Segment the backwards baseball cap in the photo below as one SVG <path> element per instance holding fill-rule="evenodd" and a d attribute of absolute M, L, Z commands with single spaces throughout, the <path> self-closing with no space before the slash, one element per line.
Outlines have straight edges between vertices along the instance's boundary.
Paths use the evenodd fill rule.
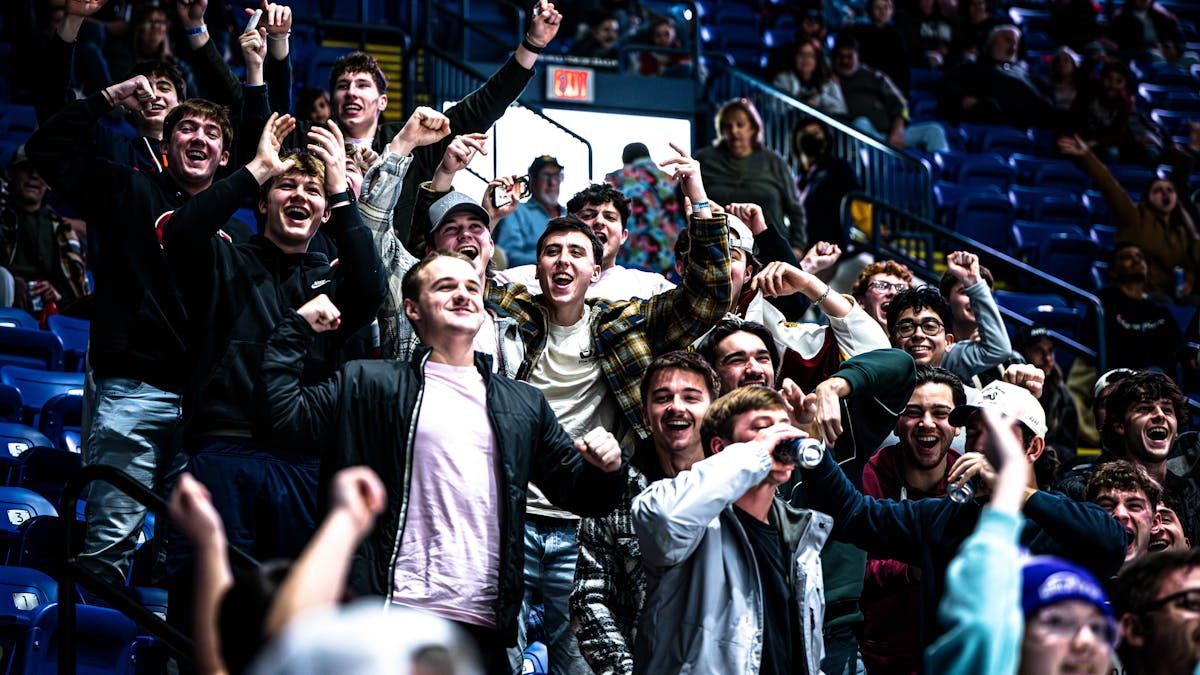
<path fill-rule="evenodd" d="M 949 423 L 955 426 L 963 426 L 976 411 L 985 408 L 994 409 L 1021 422 L 1037 436 L 1044 437 L 1047 432 L 1047 427 L 1044 410 L 1036 398 L 1025 388 L 1002 381 L 996 380 L 987 385 L 979 391 L 974 403 L 957 406 L 950 414 Z"/>
<path fill-rule="evenodd" d="M 755 253 L 755 244 L 753 235 L 749 227 L 737 216 L 731 213 L 726 212 L 730 242 L 730 248 L 739 248 L 751 255 Z"/>
<path fill-rule="evenodd" d="M 30 161 L 26 152 L 26 148 L 25 144 L 21 144 L 15 151 L 8 164 L 8 169 L 13 169 Z"/>
<path fill-rule="evenodd" d="M 1022 569 L 1022 610 L 1027 619 L 1045 607 L 1066 601 L 1077 600 L 1094 606 L 1108 621 L 1109 633 L 1107 637 L 1111 644 L 1116 638 L 1116 627 L 1114 615 L 1102 588 L 1091 573 L 1080 567 L 1061 559 L 1049 556 L 1037 556 L 1026 559 Z"/>
<path fill-rule="evenodd" d="M 560 171 L 564 168 L 560 162 L 554 157 L 547 154 L 535 158 L 528 169 L 528 175 L 535 178 L 541 169 L 549 165 L 556 166 Z"/>
<path fill-rule="evenodd" d="M 485 209 L 470 197 L 462 193 L 452 191 L 435 201 L 429 208 L 430 230 L 428 234 L 432 235 L 449 216 L 465 212 L 477 216 L 486 224 L 490 225 L 490 217 Z"/>
<path fill-rule="evenodd" d="M 1013 338 L 1013 346 L 1016 351 L 1021 352 L 1026 348 L 1042 339 L 1048 339 L 1056 343 L 1054 336 L 1050 333 L 1049 329 L 1043 326 L 1033 325 L 1034 326 L 1022 327 Z"/>
<path fill-rule="evenodd" d="M 1093 391 L 1093 399 L 1098 399 L 1102 390 L 1111 384 L 1115 384 L 1131 375 L 1135 374 L 1137 371 L 1127 368 L 1116 368 L 1110 370 L 1105 373 L 1096 381 Z"/>

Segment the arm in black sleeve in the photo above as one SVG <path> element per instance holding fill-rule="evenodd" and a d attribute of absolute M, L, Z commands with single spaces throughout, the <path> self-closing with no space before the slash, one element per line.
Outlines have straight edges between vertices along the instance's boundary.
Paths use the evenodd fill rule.
<path fill-rule="evenodd" d="M 624 460 L 619 470 L 609 473 L 585 461 L 545 400 L 539 393 L 540 408 L 537 422 L 539 426 L 535 436 L 540 441 L 532 465 L 532 482 L 542 489 L 551 502 L 580 516 L 600 517 L 609 514 L 616 506 L 623 492 L 627 469 Z"/>
<path fill-rule="evenodd" d="M 1096 504 L 1076 501 L 1065 495 L 1042 491 L 1038 491 L 1029 497 L 1023 510 L 1026 517 L 1040 526 L 1043 532 L 1051 538 L 1076 561 L 1084 564 L 1101 578 L 1108 578 L 1116 574 L 1123 563 L 1127 544 L 1125 532 L 1119 522 Z"/>
<path fill-rule="evenodd" d="M 69 102 L 68 97 L 73 81 L 73 63 L 75 51 L 75 44 L 64 41 L 56 33 L 49 38 L 48 47 L 44 52 L 45 56 L 40 75 L 33 79 L 37 86 L 33 94 L 36 115 L 39 122 L 43 122 Z"/>
<path fill-rule="evenodd" d="M 799 263 L 790 245 L 774 227 L 769 226 L 760 233 L 754 236 L 755 244 L 758 250 L 757 258 L 764 267 L 771 262 L 780 261 L 799 267 Z M 802 293 L 794 293 L 790 295 L 767 298 L 769 302 L 781 311 L 788 320 L 797 321 L 808 309 L 811 305 L 811 301 Z"/>
<path fill-rule="evenodd" d="M 906 352 L 896 349 L 878 349 L 859 354 L 845 361 L 833 375 L 847 381 L 852 392 L 842 399 L 843 426 L 846 430 L 836 441 L 835 454 L 842 463 L 842 470 L 855 485 L 860 484 L 862 467 L 893 428 L 896 420 L 909 399 L 915 386 L 916 376 L 915 363 Z"/>
<path fill-rule="evenodd" d="M 282 316 L 268 342 L 261 364 L 263 403 L 272 432 L 277 435 L 280 442 L 311 445 L 314 439 L 323 439 L 336 422 L 341 399 L 340 387 L 343 376 L 341 372 L 315 385 L 301 386 L 301 374 L 304 368 L 304 358 L 317 335 L 297 312 L 291 311 Z"/>
<path fill-rule="evenodd" d="M 268 54 L 264 66 L 264 80 L 270 95 L 270 110 L 281 115 L 291 113 L 292 103 L 292 86 L 293 76 L 290 52 L 288 56 L 283 59 L 277 59 Z"/>
<path fill-rule="evenodd" d="M 337 284 L 332 300 L 341 312 L 341 323 L 338 331 L 341 336 L 348 337 L 374 318 L 388 290 L 387 277 L 370 229 L 364 224 L 357 207 L 353 202 L 333 209 L 330 220 L 321 228 L 334 237 L 339 257 Z"/>
<path fill-rule="evenodd" d="M 211 39 L 198 50 L 183 50 L 185 60 L 192 68 L 194 77 L 201 92 L 188 92 L 194 96 L 201 93 L 205 99 L 230 107 L 231 118 L 237 115 L 243 104 L 243 95 L 241 83 L 229 67 Z"/>
<path fill-rule="evenodd" d="M 213 273 L 213 237 L 245 200 L 258 193 L 259 183 L 244 167 L 188 200 L 175 211 L 163 226 L 162 241 L 168 259 L 176 271 L 176 277 L 186 299 L 202 289 L 207 289 Z"/>
<path fill-rule="evenodd" d="M 256 155 L 258 143 L 271 112 L 269 104 L 269 86 L 261 86 L 245 85 L 243 89 L 244 104 L 238 119 L 238 128 L 233 141 L 233 151 L 231 155 L 230 170 L 235 170 L 246 165 Z"/>
<path fill-rule="evenodd" d="M 113 108 L 100 92 L 88 99 L 71 103 L 42 123 L 26 144 L 27 155 L 45 181 L 70 204 L 88 214 L 108 213 L 118 208 L 115 201 L 125 192 L 120 186 L 128 182 L 132 169 L 112 163 L 96 155 L 93 135 L 101 117 Z M 95 220 L 99 224 L 116 222 L 121 219 L 105 217 Z"/>

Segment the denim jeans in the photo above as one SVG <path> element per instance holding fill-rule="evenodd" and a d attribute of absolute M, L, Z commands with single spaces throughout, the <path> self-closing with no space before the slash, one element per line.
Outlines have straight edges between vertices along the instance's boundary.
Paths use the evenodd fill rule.
<path fill-rule="evenodd" d="M 866 669 L 859 649 L 858 638 L 852 626 L 842 626 L 825 632 L 824 636 L 825 656 L 821 663 L 821 671 L 826 675 L 865 675 Z"/>
<path fill-rule="evenodd" d="M 541 519 L 527 517 L 525 525 L 525 595 L 518 627 L 518 652 L 523 651 L 526 645 L 526 618 L 534 601 L 535 591 L 539 592 L 544 606 L 544 624 L 549 651 L 550 675 L 589 675 L 593 672 L 579 652 L 577 639 L 570 626 L 568 602 L 574 581 L 574 572 L 578 550 L 576 536 L 578 521 Z M 514 663 L 520 663 L 519 654 Z"/>
<path fill-rule="evenodd" d="M 924 122 L 907 126 L 905 130 L 904 141 L 906 147 L 914 147 L 928 153 L 949 151 L 950 147 L 944 130 L 940 124 L 935 122 Z M 886 134 L 877 130 L 867 117 L 857 117 L 851 123 L 855 128 L 881 141 L 887 141 Z"/>
<path fill-rule="evenodd" d="M 97 380 L 94 398 L 89 396 L 89 423 L 83 455 L 85 464 L 102 464 L 116 467 L 166 499 L 170 485 L 182 470 L 183 456 L 175 449 L 175 437 L 181 418 L 181 396 L 137 380 L 110 377 Z M 114 584 L 124 584 L 126 579 L 146 510 L 137 502 L 106 482 L 95 482 L 90 485 L 86 503 L 86 533 L 79 563 Z"/>

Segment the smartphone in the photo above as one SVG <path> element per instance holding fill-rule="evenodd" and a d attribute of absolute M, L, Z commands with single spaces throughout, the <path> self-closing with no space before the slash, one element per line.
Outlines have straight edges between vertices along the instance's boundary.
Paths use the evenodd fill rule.
<path fill-rule="evenodd" d="M 497 185 L 493 190 L 493 203 L 498 208 L 502 208 L 508 205 L 512 200 L 509 192 L 504 185 Z"/>
<path fill-rule="evenodd" d="M 262 9 L 256 9 L 247 22 L 244 33 L 249 33 L 256 30 L 263 13 Z"/>

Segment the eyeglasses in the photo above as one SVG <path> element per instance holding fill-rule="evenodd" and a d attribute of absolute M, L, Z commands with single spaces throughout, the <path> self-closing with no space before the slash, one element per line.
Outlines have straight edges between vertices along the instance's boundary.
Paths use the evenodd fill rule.
<path fill-rule="evenodd" d="M 1143 614 L 1159 610 L 1169 605 L 1173 605 L 1179 609 L 1194 614 L 1200 614 L 1200 589 L 1188 589 L 1167 596 L 1149 603 L 1141 608 L 1138 613 Z"/>
<path fill-rule="evenodd" d="M 537 176 L 538 179 L 545 180 L 553 180 L 561 182 L 563 179 L 564 174 L 560 171 L 561 172 L 549 173 L 539 173 Z"/>
<path fill-rule="evenodd" d="M 900 282 L 892 283 L 878 280 L 867 283 L 867 288 L 882 292 L 886 292 L 893 289 L 898 293 L 907 289 L 911 286 L 906 282 Z"/>
<path fill-rule="evenodd" d="M 912 320 L 904 320 L 897 323 L 892 331 L 894 335 L 901 338 L 905 338 L 913 336 L 916 332 L 918 326 L 923 334 L 927 336 L 935 336 L 942 332 L 944 328 L 944 324 L 936 319 L 930 317 L 922 320 L 918 323 Z"/>

